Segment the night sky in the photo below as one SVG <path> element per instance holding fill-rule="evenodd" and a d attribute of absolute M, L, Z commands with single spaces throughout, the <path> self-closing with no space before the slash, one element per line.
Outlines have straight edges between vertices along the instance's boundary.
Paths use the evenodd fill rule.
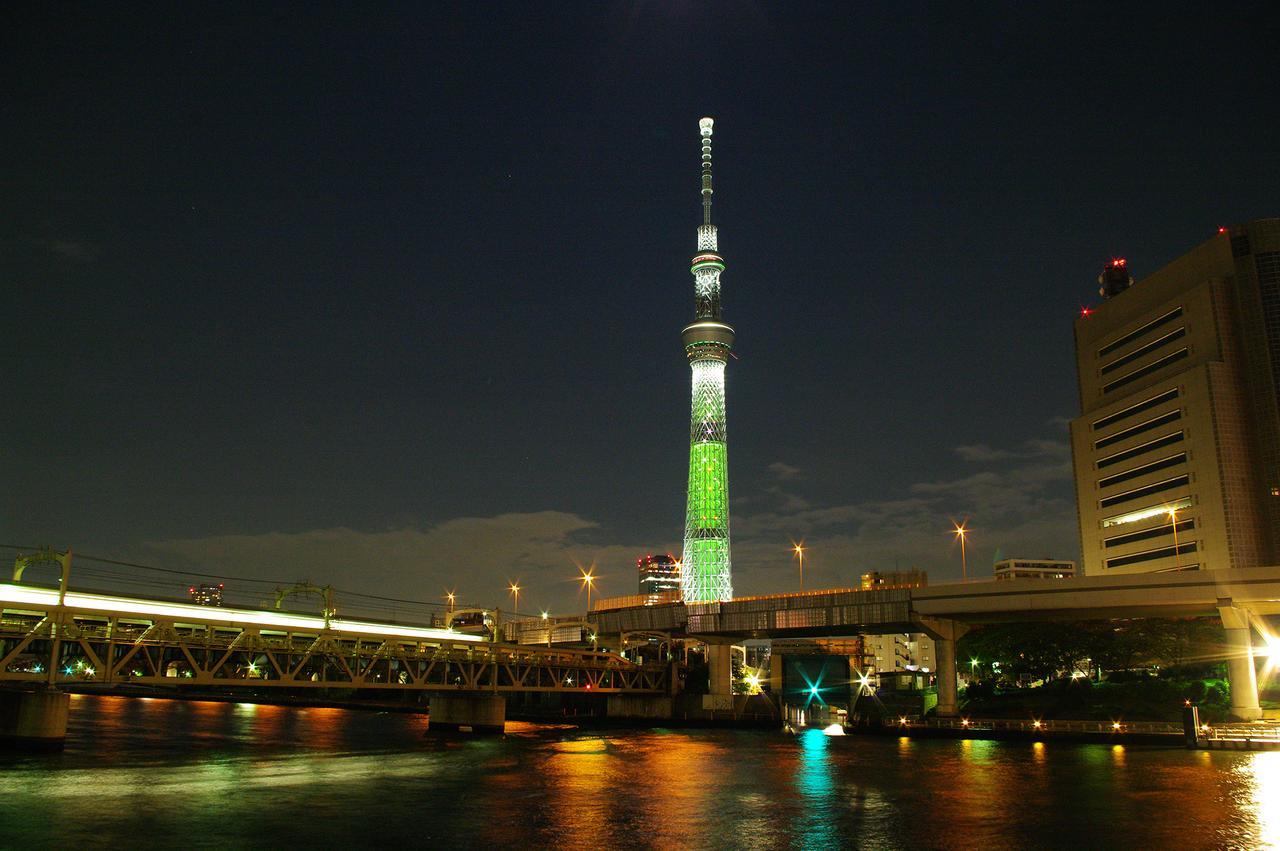
<path fill-rule="evenodd" d="M 961 574 L 950 520 L 970 518 L 969 573 L 988 576 L 993 555 L 1079 557 L 1065 421 L 1078 413 L 1071 328 L 1104 260 L 1122 254 L 1140 278 L 1211 236 L 1219 225 L 1280 214 L 1280 17 L 1265 4 L 870 5 L 636 2 L 496 5 L 8 4 L 0 11 L 3 345 L 0 538 L 178 570 L 278 581 L 306 579 L 384 596 L 436 600 L 450 586 L 465 599 L 500 604 L 506 581 L 520 578 L 522 609 L 574 607 L 576 565 L 597 564 L 603 595 L 635 593 L 634 560 L 641 552 L 679 552 L 686 489 L 689 375 L 678 332 L 694 316 L 690 259 L 699 222 L 697 118 L 715 116 L 715 214 L 725 259 L 724 316 L 739 332 L 727 386 L 735 585 L 741 595 L 796 587 L 790 540 L 806 540 L 806 586 L 848 586 L 863 569 L 924 568 L 936 582 Z M 189 579 L 160 573 L 152 592 L 180 595 Z"/>

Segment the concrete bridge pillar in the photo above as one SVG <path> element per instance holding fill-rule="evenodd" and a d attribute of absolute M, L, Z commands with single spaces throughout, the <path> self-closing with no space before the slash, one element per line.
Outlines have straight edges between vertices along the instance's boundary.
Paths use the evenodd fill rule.
<path fill-rule="evenodd" d="M 732 694 L 732 646 L 728 644 L 708 644 L 706 648 L 709 677 L 709 685 L 708 694 L 717 696 L 727 696 Z"/>
<path fill-rule="evenodd" d="M 0 746 L 24 750 L 59 750 L 64 748 L 69 708 L 69 693 L 49 689 L 41 689 L 32 691 L 19 690 L 9 691 L 0 691 Z"/>
<path fill-rule="evenodd" d="M 489 734 L 500 734 L 504 732 L 505 722 L 505 698 L 499 695 L 470 693 L 432 693 L 429 698 L 429 732 L 455 732 Z"/>
<path fill-rule="evenodd" d="M 770 673 L 769 677 L 770 691 L 777 701 L 781 701 L 784 687 L 784 678 L 785 656 L 775 650 L 771 650 L 770 657 Z"/>
<path fill-rule="evenodd" d="M 936 680 L 938 701 L 934 713 L 939 717 L 955 717 L 959 715 L 958 698 L 958 673 L 956 659 L 956 641 L 968 631 L 968 626 L 958 621 L 942 618 L 916 616 L 917 621 L 925 632 L 935 640 Z"/>
<path fill-rule="evenodd" d="M 1256 720 L 1262 716 L 1252 649 L 1252 633 L 1248 609 L 1231 606 L 1229 600 L 1219 600 L 1218 610 L 1223 624 L 1226 637 L 1228 678 L 1230 689 L 1231 708 L 1230 713 L 1232 717 L 1243 721 Z"/>

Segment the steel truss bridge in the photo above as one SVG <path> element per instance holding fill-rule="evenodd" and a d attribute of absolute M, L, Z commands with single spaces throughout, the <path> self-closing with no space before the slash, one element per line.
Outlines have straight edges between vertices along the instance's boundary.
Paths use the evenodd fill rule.
<path fill-rule="evenodd" d="M 655 695 L 670 693 L 670 665 L 641 665 L 609 652 L 492 643 L 479 636 L 428 627 L 340 619 L 277 611 L 212 607 L 166 601 L 47 589 L 24 584 L 0 584 L 0 682 L 42 682 L 50 684 L 111 687 L 123 684 L 236 690 L 326 688 L 443 692 L 558 692 Z"/>

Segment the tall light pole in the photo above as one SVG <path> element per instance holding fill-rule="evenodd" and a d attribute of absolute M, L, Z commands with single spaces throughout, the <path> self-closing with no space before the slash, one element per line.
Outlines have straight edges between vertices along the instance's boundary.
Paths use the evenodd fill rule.
<path fill-rule="evenodd" d="M 513 596 L 513 616 L 518 615 L 518 602 L 519 594 L 521 589 L 517 582 L 510 583 L 509 590 Z"/>
<path fill-rule="evenodd" d="M 953 534 L 959 539 L 961 548 L 962 558 L 962 578 L 967 580 L 967 564 L 966 545 L 968 530 L 963 522 L 954 526 Z"/>
<path fill-rule="evenodd" d="M 454 611 L 455 605 L 455 594 L 452 590 L 446 593 L 446 598 L 448 602 L 448 612 L 451 613 Z"/>
<path fill-rule="evenodd" d="M 587 591 L 587 609 L 588 617 L 591 610 L 591 594 L 595 577 L 590 571 L 582 571 L 581 579 Z"/>
<path fill-rule="evenodd" d="M 803 578 L 803 567 L 804 549 L 803 542 L 797 544 L 793 544 L 793 551 L 799 559 L 799 578 L 800 590 L 802 593 L 804 589 Z"/>

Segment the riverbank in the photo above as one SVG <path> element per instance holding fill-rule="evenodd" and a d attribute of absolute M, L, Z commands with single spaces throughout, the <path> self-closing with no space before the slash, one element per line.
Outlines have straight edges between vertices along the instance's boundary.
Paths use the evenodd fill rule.
<path fill-rule="evenodd" d="M 1180 726 L 1162 722 L 1104 723 L 1085 721 L 1024 722 L 1001 719 L 969 719 L 962 721 L 910 721 L 881 725 L 852 725 L 844 728 L 845 734 L 887 737 L 906 737 L 926 739 L 961 739 L 1022 742 L 1055 741 L 1097 744 L 1137 744 L 1185 747 L 1185 734 Z"/>

